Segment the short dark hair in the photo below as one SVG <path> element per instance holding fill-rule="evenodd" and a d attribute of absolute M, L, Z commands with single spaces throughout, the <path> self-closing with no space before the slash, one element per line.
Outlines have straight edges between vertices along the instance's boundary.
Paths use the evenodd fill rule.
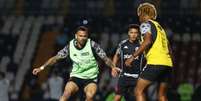
<path fill-rule="evenodd" d="M 128 31 L 133 28 L 138 30 L 139 32 L 139 25 L 137 24 L 129 24 L 128 29 Z"/>
<path fill-rule="evenodd" d="M 80 26 L 76 29 L 76 33 L 79 31 L 84 31 L 88 33 L 88 28 L 84 26 Z"/>

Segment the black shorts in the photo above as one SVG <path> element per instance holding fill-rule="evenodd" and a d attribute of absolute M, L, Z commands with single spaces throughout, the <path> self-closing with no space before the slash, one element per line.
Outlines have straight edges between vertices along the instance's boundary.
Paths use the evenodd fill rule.
<path fill-rule="evenodd" d="M 122 77 L 120 77 L 118 81 L 118 82 L 117 86 L 115 90 L 115 94 L 121 95 L 125 97 L 124 98 L 128 101 L 135 101 L 134 93 L 135 85 L 136 87 L 137 78 Z"/>
<path fill-rule="evenodd" d="M 135 85 L 133 86 L 127 86 L 117 85 L 115 92 L 115 93 L 123 96 L 128 94 L 131 93 L 133 94 L 134 92 Z"/>
<path fill-rule="evenodd" d="M 70 77 L 69 81 L 71 81 L 77 84 L 77 86 L 81 89 L 88 85 L 88 84 L 93 83 L 97 84 L 97 78 L 91 79 L 83 79 L 75 77 Z"/>
<path fill-rule="evenodd" d="M 168 83 L 170 80 L 172 76 L 172 67 L 160 65 L 147 65 L 143 70 L 141 74 L 140 73 L 140 78 L 154 82 L 154 81 Z"/>
<path fill-rule="evenodd" d="M 126 101 L 135 101 L 134 90 L 136 85 L 120 85 L 118 84 L 115 90 L 115 94 L 116 94 L 120 95 L 124 97 Z"/>

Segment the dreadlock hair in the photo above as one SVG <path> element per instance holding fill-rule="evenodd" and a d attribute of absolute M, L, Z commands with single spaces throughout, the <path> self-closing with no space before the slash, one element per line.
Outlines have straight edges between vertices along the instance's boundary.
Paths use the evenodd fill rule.
<path fill-rule="evenodd" d="M 140 4 L 137 9 L 137 12 L 138 16 L 141 15 L 147 15 L 151 17 L 151 18 L 155 20 L 157 17 L 157 11 L 154 5 L 150 3 L 146 2 L 141 4 Z"/>

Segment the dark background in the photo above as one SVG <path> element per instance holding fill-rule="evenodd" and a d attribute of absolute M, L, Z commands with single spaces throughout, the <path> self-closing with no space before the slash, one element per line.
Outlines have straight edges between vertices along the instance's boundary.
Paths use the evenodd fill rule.
<path fill-rule="evenodd" d="M 44 63 L 48 58 L 56 54 L 58 50 L 62 49 L 74 36 L 75 28 L 81 25 L 89 26 L 90 32 L 90 37 L 102 46 L 103 49 L 107 52 L 108 56 L 112 57 L 118 42 L 127 37 L 126 27 L 131 23 L 135 23 L 139 24 L 138 18 L 136 14 L 136 9 L 139 4 L 146 1 L 153 3 L 156 6 L 158 13 L 157 19 L 167 32 L 174 54 L 174 70 L 171 84 L 169 88 L 168 97 L 170 101 L 177 101 L 180 99 L 179 88 L 183 83 L 190 85 L 190 89 L 193 90 L 191 94 L 193 101 L 200 101 L 200 97 L 201 71 L 201 12 L 201 0 L 0 0 L 0 71 L 6 72 L 6 77 L 10 82 L 9 97 L 11 101 L 43 101 L 48 99 L 44 97 L 46 90 L 43 89 L 43 84 L 46 83 L 53 69 L 51 68 L 47 69 L 40 74 L 39 77 L 33 76 L 31 72 L 33 68 L 38 67 Z M 99 90 L 95 99 L 102 101 L 106 98 L 109 93 L 114 91 L 115 80 L 111 79 L 110 70 L 100 60 L 100 71 L 101 69 L 99 84 Z M 69 61 L 62 61 L 53 67 L 58 69 L 60 76 L 64 78 L 66 84 L 71 68 Z"/>

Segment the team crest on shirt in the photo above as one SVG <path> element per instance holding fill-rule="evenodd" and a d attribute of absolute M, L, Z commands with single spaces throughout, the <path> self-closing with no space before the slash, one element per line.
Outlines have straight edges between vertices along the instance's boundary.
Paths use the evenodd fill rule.
<path fill-rule="evenodd" d="M 81 53 L 81 56 L 85 56 L 89 55 L 89 52 L 85 52 Z"/>
<path fill-rule="evenodd" d="M 136 47 L 135 50 L 136 51 L 140 48 L 138 47 Z"/>
<path fill-rule="evenodd" d="M 124 46 L 124 49 L 128 49 L 128 46 Z"/>
<path fill-rule="evenodd" d="M 124 57 L 124 59 L 127 59 L 131 57 L 133 55 L 125 54 Z"/>
<path fill-rule="evenodd" d="M 148 23 L 143 23 L 140 25 L 140 29 L 141 35 L 145 36 L 143 35 L 147 33 L 147 32 L 151 32 L 151 25 Z"/>

